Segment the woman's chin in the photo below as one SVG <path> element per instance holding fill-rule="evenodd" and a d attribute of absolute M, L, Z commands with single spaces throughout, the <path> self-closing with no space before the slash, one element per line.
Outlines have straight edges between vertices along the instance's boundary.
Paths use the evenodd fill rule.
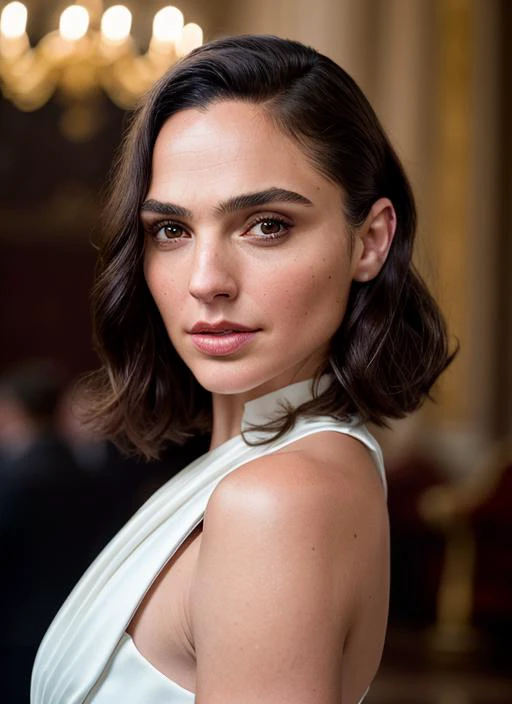
<path fill-rule="evenodd" d="M 254 369 L 247 368 L 247 365 L 239 365 L 231 363 L 226 364 L 216 362 L 212 364 L 190 365 L 191 370 L 198 383 L 205 389 L 214 394 L 229 395 L 246 394 L 272 381 L 276 375 L 270 371 L 266 374 L 262 373 L 261 369 Z"/>
<path fill-rule="evenodd" d="M 213 394 L 226 395 L 230 395 L 245 394 L 249 392 L 253 389 L 259 387 L 262 382 L 258 380 L 253 382 L 241 376 L 236 375 L 220 374 L 215 375 L 205 374 L 196 374 L 195 378 L 202 387 Z"/>
<path fill-rule="evenodd" d="M 225 369 L 208 370 L 195 368 L 191 370 L 200 385 L 205 389 L 213 394 L 222 395 L 244 395 L 246 401 L 271 392 L 295 382 L 314 376 L 314 372 L 306 375 L 305 370 L 279 369 L 269 370 L 265 374 L 262 369 L 254 370 L 228 369 L 227 364 Z"/>

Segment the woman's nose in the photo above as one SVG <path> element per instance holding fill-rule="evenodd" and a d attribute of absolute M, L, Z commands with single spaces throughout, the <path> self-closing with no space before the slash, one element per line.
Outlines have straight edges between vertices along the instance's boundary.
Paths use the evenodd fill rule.
<path fill-rule="evenodd" d="M 223 247 L 206 244 L 197 244 L 192 264 L 192 270 L 190 276 L 189 291 L 193 297 L 206 303 L 210 303 L 220 297 L 231 299 L 237 298 L 238 288 L 231 256 Z"/>

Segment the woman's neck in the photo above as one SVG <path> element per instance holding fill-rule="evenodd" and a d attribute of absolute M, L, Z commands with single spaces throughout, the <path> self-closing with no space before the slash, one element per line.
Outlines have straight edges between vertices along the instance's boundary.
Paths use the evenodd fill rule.
<path fill-rule="evenodd" d="M 232 395 L 213 394 L 212 402 L 213 416 L 212 432 L 210 444 L 210 450 L 214 449 L 228 440 L 240 434 L 241 424 L 244 411 L 245 399 L 240 395 Z"/>

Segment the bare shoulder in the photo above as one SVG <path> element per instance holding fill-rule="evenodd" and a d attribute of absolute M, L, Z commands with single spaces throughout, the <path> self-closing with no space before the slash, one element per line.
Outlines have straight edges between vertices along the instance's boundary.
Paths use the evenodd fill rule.
<path fill-rule="evenodd" d="M 281 451 L 260 457 L 234 471 L 221 481 L 212 495 L 207 510 L 205 526 L 219 518 L 228 527 L 224 520 L 229 516 L 235 521 L 238 514 L 245 524 L 248 520 L 274 520 L 286 526 L 288 521 L 296 525 L 298 515 L 314 520 L 308 527 L 321 529 L 324 524 L 331 530 L 334 526 L 356 522 L 368 523 L 368 517 L 385 519 L 387 515 L 383 485 L 373 458 L 365 444 L 346 434 L 331 431 L 319 433 L 300 439 Z"/>
<path fill-rule="evenodd" d="M 213 491 L 205 515 L 202 539 L 191 596 L 191 619 L 197 658 L 197 689 L 200 701 L 223 701 L 221 693 L 236 692 L 233 701 L 304 702 L 334 702 L 346 695 L 346 701 L 357 701 L 375 672 L 381 652 L 387 606 L 386 582 L 387 544 L 387 516 L 384 495 L 376 467 L 366 448 L 359 441 L 334 433 L 323 433 L 295 442 L 285 450 L 259 458 L 230 473 Z"/>

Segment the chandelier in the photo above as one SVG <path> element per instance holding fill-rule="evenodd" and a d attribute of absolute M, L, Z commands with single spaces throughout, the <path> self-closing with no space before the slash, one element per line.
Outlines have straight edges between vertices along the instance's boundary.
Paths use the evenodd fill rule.
<path fill-rule="evenodd" d="M 3 95 L 23 111 L 33 111 L 39 109 L 56 93 L 68 107 L 83 105 L 103 91 L 115 104 L 124 109 L 132 108 L 142 94 L 177 60 L 202 44 L 203 34 L 199 25 L 192 23 L 185 24 L 182 12 L 177 7 L 165 6 L 154 15 L 152 26 L 152 36 L 146 51 L 140 51 L 131 35 L 132 13 L 123 5 L 113 5 L 103 11 L 102 3 L 95 0 L 86 1 L 68 7 L 61 13 L 58 29 L 45 35 L 36 45 L 32 47 L 26 31 L 28 16 L 27 8 L 20 2 L 9 2 L 3 9 L 0 16 L 0 80 Z"/>

